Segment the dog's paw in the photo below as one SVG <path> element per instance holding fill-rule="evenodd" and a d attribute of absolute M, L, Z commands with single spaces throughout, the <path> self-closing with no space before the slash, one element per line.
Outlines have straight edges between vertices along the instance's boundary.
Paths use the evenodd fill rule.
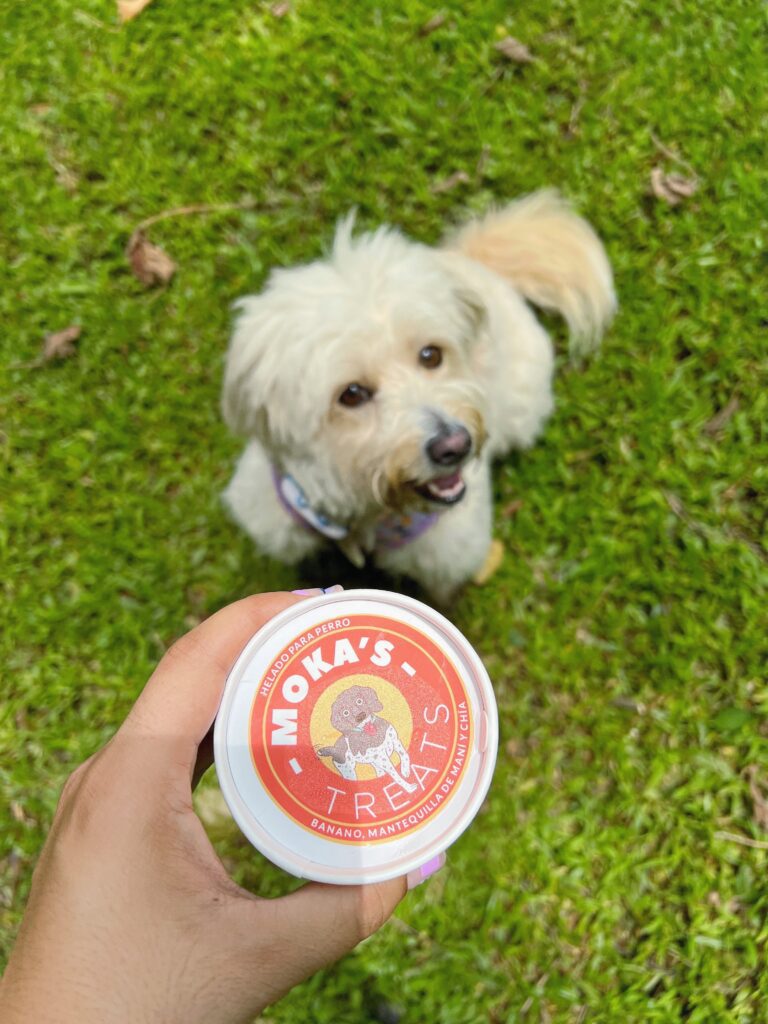
<path fill-rule="evenodd" d="M 502 564 L 504 553 L 504 547 L 501 541 L 497 539 L 492 539 L 488 554 L 484 563 L 480 569 L 476 572 L 473 578 L 473 584 L 481 586 L 488 582 Z"/>

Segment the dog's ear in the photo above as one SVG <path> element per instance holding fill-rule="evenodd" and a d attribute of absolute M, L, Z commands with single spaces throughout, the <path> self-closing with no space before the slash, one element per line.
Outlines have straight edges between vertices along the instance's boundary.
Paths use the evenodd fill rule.
<path fill-rule="evenodd" d="M 375 712 L 383 710 L 383 706 L 377 693 L 372 687 L 364 687 L 368 695 L 368 702 L 371 712 Z"/>
<path fill-rule="evenodd" d="M 467 325 L 470 341 L 479 336 L 483 329 L 487 326 L 488 314 L 487 308 L 479 294 L 466 284 L 458 284 L 454 290 L 457 304 Z"/>
<path fill-rule="evenodd" d="M 449 250 L 434 249 L 433 254 L 450 284 L 450 293 L 453 300 L 450 315 L 457 319 L 463 334 L 470 345 L 483 334 L 488 325 L 488 311 L 475 267 L 463 256 Z"/>
<path fill-rule="evenodd" d="M 329 717 L 331 725 L 340 732 L 342 731 L 343 720 L 341 718 L 341 713 L 343 709 L 343 693 L 333 702 Z"/>
<path fill-rule="evenodd" d="M 240 299 L 235 305 L 238 315 L 226 358 L 222 402 L 223 417 L 234 433 L 257 438 L 265 445 L 274 447 L 299 443 L 317 429 L 322 406 L 315 392 L 317 382 L 307 368 L 305 353 L 300 345 L 311 327 L 298 314 L 294 297 L 287 288 L 275 289 L 272 285 L 279 274 L 287 275 L 289 270 L 274 274 L 263 294 Z"/>
<path fill-rule="evenodd" d="M 268 426 L 267 406 L 279 367 L 273 356 L 278 346 L 272 344 L 267 295 L 246 297 L 235 303 L 234 308 L 238 313 L 234 330 L 226 356 L 222 401 L 222 410 L 225 421 L 234 433 L 264 439 Z"/>

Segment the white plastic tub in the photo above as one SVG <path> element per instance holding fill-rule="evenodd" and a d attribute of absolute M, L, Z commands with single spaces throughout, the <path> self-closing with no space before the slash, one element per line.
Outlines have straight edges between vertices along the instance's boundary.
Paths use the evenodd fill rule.
<path fill-rule="evenodd" d="M 370 883 L 406 874 L 440 854 L 467 828 L 479 809 L 490 784 L 497 751 L 498 731 L 495 697 L 485 668 L 470 644 L 446 618 L 416 600 L 385 591 L 359 590 L 320 596 L 297 603 L 271 620 L 247 644 L 228 677 L 214 732 L 215 761 L 222 793 L 237 823 L 253 845 L 276 864 L 298 877 L 339 884 Z"/>

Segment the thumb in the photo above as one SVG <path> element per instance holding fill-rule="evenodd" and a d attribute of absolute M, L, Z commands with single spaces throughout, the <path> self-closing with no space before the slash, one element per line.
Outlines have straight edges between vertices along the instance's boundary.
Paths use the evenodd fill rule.
<path fill-rule="evenodd" d="M 315 970 L 324 963 L 335 961 L 348 952 L 361 941 L 378 931 L 389 918 L 406 892 L 407 884 L 405 876 L 388 881 L 358 886 L 341 886 L 316 883 L 310 883 L 281 899 L 273 901 L 276 911 L 279 907 L 279 931 L 288 936 L 310 931 L 318 937 L 315 944 L 307 942 L 307 957 L 314 958 L 308 969 Z"/>
<path fill-rule="evenodd" d="M 320 969 L 333 963 L 352 950 L 359 942 L 373 934 L 387 921 L 406 892 L 408 882 L 404 876 L 389 881 L 360 886 L 343 886 L 309 883 L 288 896 L 267 901 L 252 897 L 243 899 L 239 906 L 239 927 L 230 929 L 230 939 L 238 942 L 237 956 L 244 965 L 251 964 L 251 975 L 258 989 L 252 993 L 260 1008 L 278 999 L 290 989 Z M 265 977 L 253 973 L 253 964 L 264 964 L 266 958 L 272 963 L 265 991 Z"/>

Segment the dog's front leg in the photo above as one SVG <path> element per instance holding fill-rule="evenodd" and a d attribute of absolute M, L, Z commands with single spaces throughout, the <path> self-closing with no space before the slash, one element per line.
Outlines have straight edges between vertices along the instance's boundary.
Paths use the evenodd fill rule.
<path fill-rule="evenodd" d="M 407 782 L 397 770 L 391 761 L 385 766 L 385 771 L 388 776 L 408 793 L 412 793 L 418 788 L 415 784 Z"/>
<path fill-rule="evenodd" d="M 396 735 L 394 742 L 394 751 L 398 754 L 400 762 L 400 770 L 402 775 L 406 778 L 410 777 L 411 769 L 411 765 L 410 758 L 407 752 L 397 736 Z"/>
<path fill-rule="evenodd" d="M 349 759 L 344 762 L 338 762 L 334 760 L 333 763 L 343 778 L 354 782 L 357 778 L 355 765 Z"/>

